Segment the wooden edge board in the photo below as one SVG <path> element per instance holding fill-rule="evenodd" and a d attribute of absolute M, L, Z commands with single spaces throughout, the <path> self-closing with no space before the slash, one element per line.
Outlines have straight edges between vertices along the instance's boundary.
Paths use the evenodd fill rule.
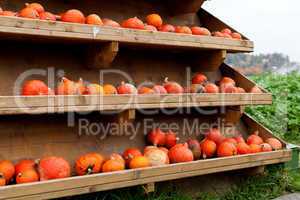
<path fill-rule="evenodd" d="M 15 17 L 0 16 L 0 33 L 19 34 L 47 37 L 56 37 L 68 39 L 96 40 L 99 41 L 114 41 L 132 44 L 141 44 L 177 47 L 212 49 L 222 49 L 234 52 L 253 52 L 253 42 L 248 40 L 238 40 L 204 36 L 196 36 L 183 34 L 179 34 L 160 32 L 155 32 L 139 30 L 120 28 L 103 27 L 79 24 L 62 22 L 53 22 L 41 20 L 19 18 Z"/>
<path fill-rule="evenodd" d="M 13 185 L 0 188 L 0 199 L 7 199 L 15 197 L 26 196 L 41 193 L 46 193 L 65 190 L 74 189 L 74 187 L 78 188 L 87 187 L 98 185 L 104 187 L 110 185 L 118 185 L 127 186 L 121 182 L 135 182 L 135 185 L 174 179 L 199 175 L 218 172 L 235 169 L 240 169 L 242 165 L 245 168 L 268 164 L 268 160 L 272 160 L 272 163 L 284 162 L 290 160 L 291 156 L 291 150 L 281 150 L 272 152 L 253 154 L 222 158 L 195 161 L 187 163 L 181 163 L 157 167 L 151 167 L 143 169 L 139 169 L 127 170 L 118 172 L 97 174 L 86 176 L 79 176 L 56 180 L 52 180 L 45 182 L 39 182 L 27 184 Z M 100 191 L 100 189 L 94 189 L 91 191 Z M 142 180 L 148 180 L 142 183 L 141 183 Z M 109 187 L 106 189 L 110 189 L 113 187 Z"/>
<path fill-rule="evenodd" d="M 190 103 L 199 104 L 209 102 L 219 102 L 220 105 L 225 104 L 228 102 L 242 102 L 251 104 L 256 101 L 263 101 L 267 102 L 272 103 L 272 96 L 270 93 L 256 94 L 245 93 L 243 94 L 207 94 L 204 93 L 200 94 L 179 94 L 175 95 L 171 94 L 165 95 L 120 95 L 104 96 L 82 95 L 58 96 L 0 96 L 0 108 L 9 108 L 28 107 L 32 108 L 37 107 L 44 107 L 51 106 L 49 107 L 66 106 L 84 106 L 107 105 L 126 105 L 151 104 L 160 104 L 162 105 L 170 103 L 185 104 Z"/>
<path fill-rule="evenodd" d="M 117 189 L 145 184 L 154 181 L 159 182 L 178 179 L 215 173 L 220 172 L 225 172 L 239 169 L 243 169 L 255 167 L 263 165 L 267 165 L 280 163 L 289 161 L 291 158 L 278 158 L 276 159 L 266 160 L 261 162 L 261 161 L 242 164 L 233 165 L 224 167 L 220 167 L 212 168 L 205 170 L 198 170 L 192 171 L 188 173 L 180 173 L 164 175 L 157 177 L 151 177 L 137 180 L 127 181 L 105 184 L 98 185 L 94 185 L 83 187 L 75 188 L 64 190 L 60 190 L 51 192 L 35 194 L 31 195 L 23 196 L 15 198 L 7 198 L 10 200 L 28 200 L 43 199 L 47 198 L 48 199 L 52 199 L 66 196 L 70 196 L 90 193 L 110 190 L 113 189 Z"/>
<path fill-rule="evenodd" d="M 39 106 L 41 107 L 23 108 L 0 108 L 0 115 L 5 115 L 10 114 L 8 115 L 27 114 L 35 114 L 54 113 L 77 112 L 81 112 L 104 111 L 120 111 L 128 109 L 135 109 L 139 110 L 146 109 L 152 109 L 175 108 L 179 108 L 178 103 L 168 103 L 163 105 L 157 104 L 132 104 L 127 106 L 121 105 L 110 105 L 88 106 L 67 106 L 51 107 L 47 107 Z M 207 107 L 224 106 L 247 105 L 268 105 L 271 103 L 268 101 L 264 101 L 260 100 L 262 101 L 258 101 L 244 102 L 242 101 L 228 102 L 220 104 L 220 102 L 213 102 L 193 103 L 185 104 L 180 108 L 198 107 Z"/>

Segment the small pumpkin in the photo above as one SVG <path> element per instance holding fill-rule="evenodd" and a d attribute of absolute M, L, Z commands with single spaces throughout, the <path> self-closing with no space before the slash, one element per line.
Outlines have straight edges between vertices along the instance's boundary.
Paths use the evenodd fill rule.
<path fill-rule="evenodd" d="M 64 158 L 60 157 L 50 156 L 51 157 L 46 157 L 40 160 L 38 167 L 38 169 L 40 176 L 40 180 L 42 181 L 47 180 L 64 178 L 72 176 L 71 175 L 71 169 L 70 165 Z"/>
<path fill-rule="evenodd" d="M 213 141 L 206 138 L 207 139 L 205 139 L 200 143 L 202 152 L 202 155 L 204 159 L 213 157 L 215 155 L 217 148 L 217 144 Z"/>
<path fill-rule="evenodd" d="M 28 183 L 35 182 L 39 181 L 39 176 L 36 170 L 34 169 L 29 169 L 25 170 L 17 174 L 16 178 L 16 182 L 17 184 Z"/>
<path fill-rule="evenodd" d="M 256 131 L 248 137 L 247 142 L 248 145 L 253 144 L 261 145 L 263 143 L 263 139 L 259 136 L 258 137 L 259 132 L 257 131 Z"/>
<path fill-rule="evenodd" d="M 26 159 L 19 161 L 15 166 L 15 174 L 17 174 L 17 175 L 22 172 L 26 170 L 33 169 L 35 169 L 37 166 L 36 162 L 34 160 L 30 159 Z"/>
<path fill-rule="evenodd" d="M 84 155 L 83 155 L 78 158 L 75 163 L 75 168 L 77 175 L 85 175 L 89 174 L 98 173 L 101 171 L 102 165 L 104 161 L 104 159 L 102 155 L 97 153 L 89 153 Z"/>
<path fill-rule="evenodd" d="M 177 144 L 170 149 L 168 155 L 171 163 L 175 163 L 186 162 L 193 161 L 194 159 L 194 157 L 192 151 L 188 148 L 188 144 L 186 143 L 182 144 Z"/>
<path fill-rule="evenodd" d="M 0 173 L 5 179 L 7 184 L 8 183 L 9 183 L 14 176 L 15 172 L 15 168 L 12 162 L 8 160 L 1 160 L 0 163 Z"/>
<path fill-rule="evenodd" d="M 130 163 L 133 158 L 137 156 L 141 156 L 142 154 L 140 150 L 136 148 L 129 148 L 125 150 L 123 154 L 123 158 L 125 159 L 127 167 L 128 166 L 129 166 Z"/>
<path fill-rule="evenodd" d="M 157 128 L 155 129 L 154 129 L 150 132 L 149 132 L 147 136 L 147 140 L 151 145 L 158 146 L 164 146 L 166 141 L 166 135 L 161 129 Z"/>
<path fill-rule="evenodd" d="M 124 162 L 119 161 L 121 160 L 110 159 L 106 161 L 105 162 L 102 167 L 102 172 L 110 172 L 123 170 L 125 169 L 125 165 Z"/>
<path fill-rule="evenodd" d="M 227 141 L 223 142 L 219 145 L 219 146 L 217 150 L 217 153 L 218 157 L 224 157 L 233 156 L 237 154 L 237 149 L 236 147 L 233 143 L 229 142 L 225 142 Z"/>
<path fill-rule="evenodd" d="M 149 167 L 151 164 L 148 158 L 144 156 L 136 156 L 130 161 L 129 166 L 129 168 L 132 169 L 142 168 Z"/>
<path fill-rule="evenodd" d="M 148 158 L 149 161 L 151 166 L 158 166 L 162 165 L 169 164 L 169 159 L 167 154 L 163 151 L 157 148 L 153 149 L 151 149 L 147 151 L 144 155 L 144 156 Z"/>

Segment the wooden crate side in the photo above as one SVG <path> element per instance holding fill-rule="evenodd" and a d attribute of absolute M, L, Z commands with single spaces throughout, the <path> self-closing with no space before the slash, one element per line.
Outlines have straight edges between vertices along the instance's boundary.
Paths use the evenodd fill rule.
<path fill-rule="evenodd" d="M 197 161 L 189 163 L 176 164 L 168 166 L 158 167 L 152 167 L 147 169 L 131 170 L 113 173 L 101 174 L 79 177 L 75 177 L 64 179 L 45 182 L 9 186 L 0 188 L 0 199 L 8 199 L 23 196 L 34 195 L 38 193 L 48 193 L 60 191 L 66 190 L 66 194 L 75 187 L 77 188 L 88 187 L 84 190 L 80 189 L 83 193 L 92 192 L 130 186 L 143 184 L 151 182 L 157 182 L 200 175 L 225 171 L 244 168 L 253 167 L 261 165 L 283 162 L 289 160 L 290 154 L 290 150 L 282 151 L 267 153 L 263 153 L 255 155 L 250 155 L 216 159 Z M 73 194 L 78 194 L 77 192 Z"/>
<path fill-rule="evenodd" d="M 228 28 L 235 32 L 239 32 L 233 28 L 222 21 L 204 9 L 202 7 L 197 13 L 201 22 L 201 25 L 207 28 L 212 31 L 220 31 L 223 29 Z M 249 40 L 245 35 L 241 34 L 244 40 Z"/>

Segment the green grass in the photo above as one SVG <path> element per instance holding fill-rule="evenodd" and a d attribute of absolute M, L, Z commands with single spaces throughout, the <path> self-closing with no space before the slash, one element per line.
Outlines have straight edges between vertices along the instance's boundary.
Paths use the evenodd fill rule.
<path fill-rule="evenodd" d="M 263 106 L 249 107 L 245 110 L 248 113 L 272 131 L 273 133 L 289 142 L 296 144 L 300 144 L 300 78 L 300 74 L 292 73 L 285 75 L 277 75 L 269 73 L 254 77 L 252 77 L 254 81 L 273 94 L 273 105 L 267 106 Z"/>

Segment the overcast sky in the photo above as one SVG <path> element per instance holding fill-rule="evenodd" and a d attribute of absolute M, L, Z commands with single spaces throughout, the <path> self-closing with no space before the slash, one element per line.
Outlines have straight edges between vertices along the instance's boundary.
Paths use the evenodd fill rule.
<path fill-rule="evenodd" d="M 291 60 L 300 62 L 300 0 L 209 0 L 204 3 L 204 8 L 219 18 L 226 23 L 245 35 L 253 41 L 255 45 L 255 53 L 268 53 L 279 52 L 290 56 Z"/>

